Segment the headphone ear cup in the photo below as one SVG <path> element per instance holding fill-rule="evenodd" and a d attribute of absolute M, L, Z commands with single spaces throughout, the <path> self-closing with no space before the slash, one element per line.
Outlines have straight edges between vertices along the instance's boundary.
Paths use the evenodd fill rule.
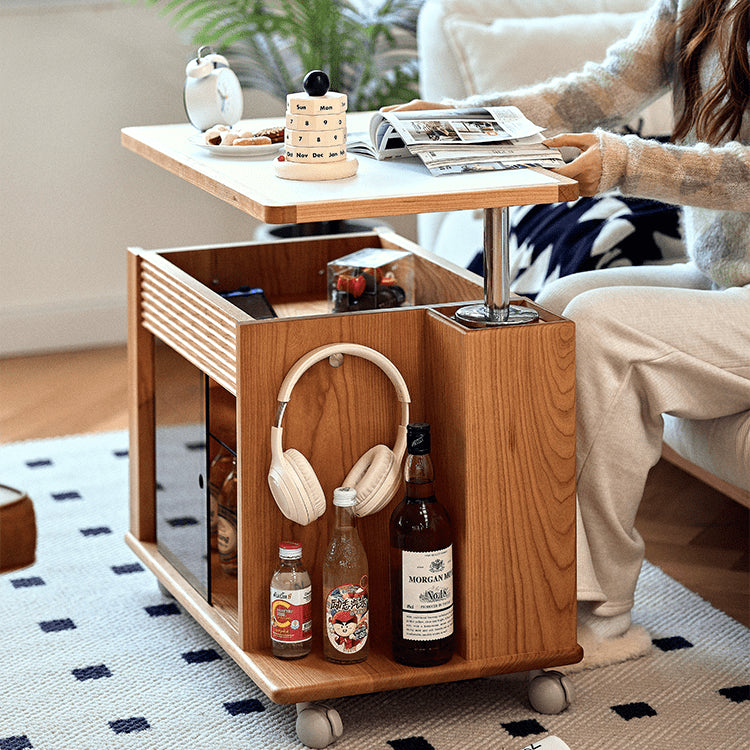
<path fill-rule="evenodd" d="M 392 471 L 395 458 L 390 448 L 381 444 L 370 448 L 354 465 L 344 480 L 343 485 L 355 488 L 357 492 L 357 516 L 368 515 L 377 511 L 387 503 L 392 495 L 388 496 L 388 492 L 391 482 L 386 482 Z"/>
<path fill-rule="evenodd" d="M 326 505 L 324 493 L 315 473 L 310 464 L 300 451 L 290 448 L 284 451 L 283 457 L 287 460 L 290 471 L 289 477 L 298 487 L 303 500 L 308 510 L 312 521 L 324 514 Z"/>

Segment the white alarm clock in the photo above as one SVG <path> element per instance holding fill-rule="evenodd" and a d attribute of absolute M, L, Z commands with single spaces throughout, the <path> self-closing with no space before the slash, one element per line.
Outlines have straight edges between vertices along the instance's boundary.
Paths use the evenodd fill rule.
<path fill-rule="evenodd" d="M 218 124 L 233 125 L 241 119 L 243 110 L 243 94 L 240 82 L 229 66 L 227 59 L 223 56 L 212 52 L 209 47 L 201 47 L 198 51 L 197 57 L 189 62 L 186 67 L 186 77 L 183 93 L 184 108 L 191 124 L 202 131 Z"/>

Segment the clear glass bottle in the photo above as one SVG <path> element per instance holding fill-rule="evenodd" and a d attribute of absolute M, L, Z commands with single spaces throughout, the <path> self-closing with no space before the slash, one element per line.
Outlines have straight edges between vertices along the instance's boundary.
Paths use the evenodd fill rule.
<path fill-rule="evenodd" d="M 209 495 L 210 548 L 216 550 L 218 546 L 217 534 L 218 530 L 218 509 L 219 497 L 224 482 L 232 467 L 232 462 L 233 456 L 227 449 L 221 446 L 211 462 L 209 469 L 208 489 Z"/>
<path fill-rule="evenodd" d="M 407 456 L 405 470 L 406 491 L 402 502 L 394 509 L 390 521 L 390 575 L 393 659 L 408 666 L 433 666 L 447 662 L 453 654 L 453 565 L 451 524 L 447 511 L 436 499 L 433 486 L 434 472 L 430 454 L 430 426 L 425 423 L 412 423 L 407 426 Z"/>
<path fill-rule="evenodd" d="M 280 542 L 279 549 L 279 566 L 271 578 L 270 587 L 270 611 L 272 652 L 274 656 L 283 659 L 298 659 L 310 653 L 312 644 L 312 588 L 310 576 L 302 564 L 302 545 L 298 542 Z"/>
<path fill-rule="evenodd" d="M 335 513 L 335 527 L 324 559 L 322 572 L 324 623 L 323 649 L 324 657 L 330 661 L 344 664 L 360 662 L 366 659 L 369 651 L 369 615 L 368 566 L 366 554 L 355 527 L 356 490 L 346 487 L 334 489 L 333 502 Z"/>
<path fill-rule="evenodd" d="M 218 503 L 217 543 L 221 568 L 228 575 L 237 576 L 237 570 L 237 474 L 236 457 L 232 456 L 232 467 L 224 482 L 219 496 Z"/>

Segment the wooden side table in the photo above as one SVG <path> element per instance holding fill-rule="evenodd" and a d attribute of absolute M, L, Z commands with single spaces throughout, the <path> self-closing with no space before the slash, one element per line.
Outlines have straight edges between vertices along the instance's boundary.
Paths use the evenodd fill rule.
<path fill-rule="evenodd" d="M 575 353 L 573 324 L 521 299 L 512 301 L 536 320 L 525 325 L 462 325 L 455 314 L 471 302 L 501 319 L 511 302 L 492 274 L 484 289 L 477 277 L 387 230 L 340 236 L 129 253 L 129 348 L 131 424 L 131 526 L 126 541 L 156 576 L 272 700 L 283 704 L 573 663 L 582 657 L 576 641 L 575 564 Z M 322 658 L 320 613 L 316 607 L 314 653 L 299 661 L 285 663 L 271 656 L 267 591 L 280 540 L 300 539 L 316 593 L 320 591 L 320 560 L 328 540 L 330 512 L 306 527 L 293 526 L 276 508 L 266 482 L 278 386 L 291 365 L 310 349 L 341 340 L 377 348 L 399 368 L 411 392 L 412 419 L 431 422 L 437 488 L 453 519 L 456 568 L 456 654 L 446 665 L 424 669 L 404 667 L 390 659 L 387 520 L 392 507 L 359 521 L 371 567 L 372 651 L 365 663 L 340 666 Z M 473 208 L 487 209 L 491 254 L 502 244 L 503 207 L 575 199 L 576 183 L 537 169 L 432 178 L 417 162 L 375 162 L 362 157 L 356 177 L 323 183 L 291 182 L 274 177 L 273 162 L 215 157 L 188 142 L 191 126 L 170 125 L 123 129 L 124 146 L 266 223 L 303 222 Z M 157 522 L 154 350 L 159 339 L 205 378 L 206 449 L 234 441 L 239 473 L 239 570 L 237 579 L 222 577 L 213 553 L 208 553 L 206 589 L 190 584 L 178 562 L 160 549 Z M 285 417 L 285 439 L 310 459 L 328 499 L 355 460 L 375 443 L 390 444 L 400 415 L 388 380 L 368 363 L 349 356 L 341 368 L 318 362 L 299 382 Z M 415 307 L 330 315 L 326 300 L 326 263 L 362 247 L 404 248 L 413 254 L 417 292 Z M 264 288 L 280 317 L 255 321 L 218 295 L 218 291 L 247 283 Z M 252 122 L 254 130 L 279 123 L 273 119 Z"/>

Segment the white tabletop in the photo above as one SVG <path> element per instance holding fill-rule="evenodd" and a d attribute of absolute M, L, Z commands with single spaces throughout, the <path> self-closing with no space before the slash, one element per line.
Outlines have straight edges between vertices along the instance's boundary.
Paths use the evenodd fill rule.
<path fill-rule="evenodd" d="M 123 146 L 268 224 L 297 223 L 335 219 L 357 218 L 556 202 L 576 199 L 578 183 L 541 169 L 522 169 L 471 174 L 432 176 L 418 159 L 379 161 L 358 154 L 358 171 L 352 178 L 324 181 L 301 181 L 280 179 L 274 172 L 275 155 L 250 159 L 215 155 L 188 140 L 198 132 L 189 124 L 130 127 L 122 129 Z M 347 116 L 348 131 L 366 130 L 371 116 L 367 113 L 354 113 Z M 242 121 L 252 130 L 284 124 L 280 118 Z"/>

